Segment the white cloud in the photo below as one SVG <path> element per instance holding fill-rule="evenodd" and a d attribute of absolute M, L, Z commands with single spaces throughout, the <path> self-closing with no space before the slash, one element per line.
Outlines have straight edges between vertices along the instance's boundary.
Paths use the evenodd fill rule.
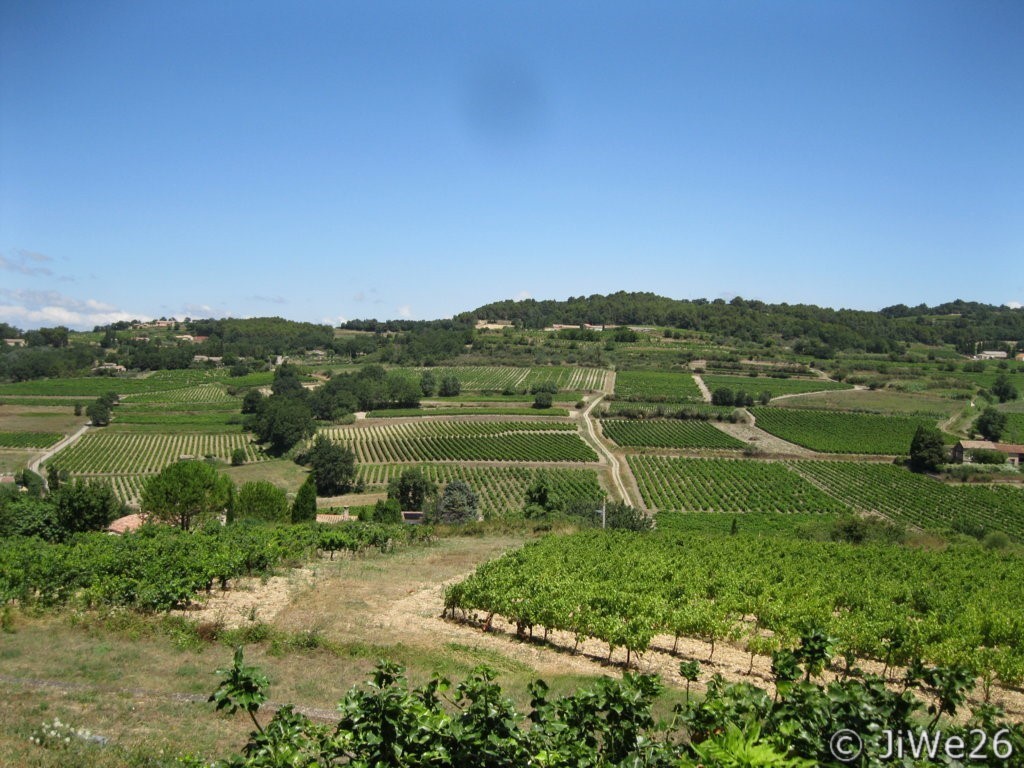
<path fill-rule="evenodd" d="M 49 257 L 42 254 L 21 250 L 17 250 L 8 255 L 0 253 L 0 270 L 8 271 L 31 276 L 35 275 L 52 276 L 53 272 L 48 267 L 35 265 L 49 261 Z"/>
<path fill-rule="evenodd" d="M 402 305 L 397 308 L 397 313 L 400 318 L 409 319 L 412 317 L 412 310 L 410 305 L 406 304 L 407 305 Z"/>
<path fill-rule="evenodd" d="M 343 324 L 347 322 L 347 317 L 339 315 L 335 317 L 324 317 L 321 319 L 321 323 L 333 326 L 337 326 Z"/>
<path fill-rule="evenodd" d="M 521 301 L 533 298 L 529 292 L 524 290 L 525 291 L 521 291 L 514 296 L 514 301 Z"/>
<path fill-rule="evenodd" d="M 0 289 L 0 298 L 6 302 L 0 305 L 0 319 L 15 325 L 34 327 L 64 325 L 78 329 L 90 329 L 94 326 L 136 319 L 147 319 L 149 315 L 124 311 L 113 305 L 90 298 L 84 301 L 55 291 L 44 291 Z"/>
<path fill-rule="evenodd" d="M 1024 308 L 1024 303 L 1017 301 L 1010 301 L 1005 303 L 1005 307 L 1006 306 L 1012 309 L 1019 309 Z"/>

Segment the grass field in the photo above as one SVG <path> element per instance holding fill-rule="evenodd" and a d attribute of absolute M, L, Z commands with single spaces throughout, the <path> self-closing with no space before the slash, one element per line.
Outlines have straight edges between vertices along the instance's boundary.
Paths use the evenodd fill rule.
<path fill-rule="evenodd" d="M 217 684 L 214 670 L 230 664 L 233 650 L 229 638 L 205 643 L 179 619 L 120 617 L 107 621 L 91 614 L 72 618 L 45 612 L 37 616 L 16 615 L 2 642 L 4 695 L 0 700 L 0 764 L 13 766 L 121 768 L 125 766 L 171 767 L 174 755 L 189 752 L 209 761 L 237 751 L 254 726 L 242 712 L 233 717 L 218 715 L 205 699 Z M 245 662 L 260 666 L 270 678 L 272 699 L 331 711 L 351 686 L 364 683 L 379 658 L 403 664 L 413 684 L 427 683 L 435 672 L 460 679 L 482 663 L 493 667 L 504 690 L 522 708 L 530 702 L 529 683 L 541 676 L 552 686 L 552 696 L 562 696 L 600 676 L 599 668 L 583 673 L 567 670 L 560 660 L 531 655 L 509 644 L 482 641 L 467 631 L 456 633 L 435 620 L 439 603 L 428 594 L 391 622 L 392 606 L 420 595 L 425 586 L 457 577 L 522 542 L 522 537 L 460 537 L 384 555 L 372 551 L 355 559 L 343 558 L 313 562 L 308 579 L 299 574 L 280 579 L 288 604 L 266 604 L 254 611 L 255 623 L 236 613 L 232 621 L 247 624 Z M 52 752 L 29 743 L 29 734 L 43 722 L 56 718 L 77 728 L 86 728 L 108 740 L 104 748 L 79 742 Z M 290 647 L 266 637 L 269 630 L 300 641 Z M 69 687 L 35 686 L 10 680 L 66 682 Z M 682 695 L 670 693 L 663 716 Z M 181 701 L 181 696 L 196 696 L 201 702 Z M 229 605 L 230 595 L 211 599 Z M 245 589 L 262 589 L 258 579 Z"/>
<path fill-rule="evenodd" d="M 947 418 L 963 407 L 964 403 L 925 393 L 906 393 L 883 389 L 877 390 L 835 390 L 779 400 L 771 405 L 785 408 L 840 411 L 844 410 L 868 413 L 921 416 L 937 420 Z"/>

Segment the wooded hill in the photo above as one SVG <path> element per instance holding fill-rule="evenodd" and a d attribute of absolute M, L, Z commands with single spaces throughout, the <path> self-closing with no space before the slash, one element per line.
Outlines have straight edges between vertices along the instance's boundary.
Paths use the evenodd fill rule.
<path fill-rule="evenodd" d="M 835 349 L 861 349 L 871 352 L 889 352 L 895 342 L 954 345 L 960 352 L 973 353 L 979 341 L 987 347 L 1013 342 L 1024 347 L 1024 310 L 958 300 L 932 307 L 921 305 L 912 308 L 902 304 L 875 311 L 835 309 L 802 304 L 773 304 L 737 297 L 728 302 L 718 299 L 677 300 L 650 293 L 619 292 L 614 294 L 570 297 L 564 301 L 508 300 L 488 304 L 456 318 L 470 320 L 508 320 L 523 328 L 542 328 L 557 324 L 651 325 L 709 332 L 759 344 L 775 336 L 785 341 L 804 340 L 806 345 L 826 345 Z"/>

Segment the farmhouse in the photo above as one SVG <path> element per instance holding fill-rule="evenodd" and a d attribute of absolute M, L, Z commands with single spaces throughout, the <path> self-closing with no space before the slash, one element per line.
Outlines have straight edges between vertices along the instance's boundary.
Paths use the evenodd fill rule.
<path fill-rule="evenodd" d="M 21 338 L 3 338 L 4 343 L 8 346 L 16 346 L 23 347 L 26 343 L 25 339 Z"/>
<path fill-rule="evenodd" d="M 964 440 L 958 442 L 953 450 L 953 460 L 958 463 L 971 463 L 973 459 L 972 453 L 977 450 L 993 451 L 1005 454 L 1007 462 L 1018 467 L 1024 462 L 1024 445 L 1005 444 L 982 440 Z"/>
<path fill-rule="evenodd" d="M 126 373 L 127 371 L 126 367 L 122 365 L 113 363 L 104 363 L 97 366 L 92 369 L 93 373 L 109 371 L 117 373 Z"/>
<path fill-rule="evenodd" d="M 989 350 L 987 351 L 983 351 L 973 357 L 976 360 L 988 360 L 1007 359 L 1008 356 L 1006 351 L 1000 350 Z"/>

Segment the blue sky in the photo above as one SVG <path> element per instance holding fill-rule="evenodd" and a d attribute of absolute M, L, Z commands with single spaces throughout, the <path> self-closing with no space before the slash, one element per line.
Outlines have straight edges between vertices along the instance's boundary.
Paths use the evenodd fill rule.
<path fill-rule="evenodd" d="M 0 4 L 0 319 L 25 328 L 61 322 L 80 327 L 128 317 L 278 315 L 316 321 L 363 317 L 439 318 L 498 299 L 648 290 L 679 298 L 742 297 L 869 309 L 959 298 L 1013 305 L 1024 299 L 1024 4 L 1016 0 L 892 2 L 515 2 L 45 2 L 6 0 Z"/>

